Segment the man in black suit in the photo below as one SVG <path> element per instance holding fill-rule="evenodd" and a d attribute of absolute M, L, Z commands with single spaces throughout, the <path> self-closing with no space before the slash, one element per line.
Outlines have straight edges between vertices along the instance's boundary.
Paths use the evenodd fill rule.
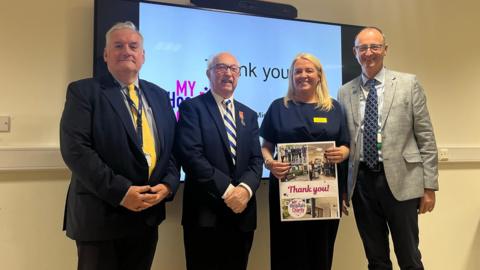
<path fill-rule="evenodd" d="M 172 153 L 176 120 L 167 93 L 156 85 L 138 78 L 139 71 L 144 62 L 143 38 L 132 22 L 116 23 L 107 33 L 104 59 L 108 67 L 109 73 L 106 77 L 85 79 L 71 83 L 68 87 L 65 106 L 60 125 L 60 145 L 63 158 L 72 173 L 65 209 L 64 226 L 67 236 L 76 241 L 78 256 L 78 269 L 98 270 L 135 269 L 150 269 L 155 252 L 158 236 L 157 227 L 165 217 L 165 201 L 172 199 L 179 183 L 179 171 Z"/>
<path fill-rule="evenodd" d="M 257 117 L 257 113 L 232 98 L 240 73 L 239 63 L 234 56 L 228 53 L 219 53 L 209 61 L 206 73 L 210 81 L 211 91 L 182 103 L 180 107 L 180 117 L 177 129 L 176 148 L 186 175 L 183 203 L 183 213 L 182 222 L 184 229 L 184 239 L 187 269 L 229 270 L 246 269 L 250 250 L 256 225 L 256 209 L 255 194 L 260 182 L 263 161 L 260 150 Z"/>

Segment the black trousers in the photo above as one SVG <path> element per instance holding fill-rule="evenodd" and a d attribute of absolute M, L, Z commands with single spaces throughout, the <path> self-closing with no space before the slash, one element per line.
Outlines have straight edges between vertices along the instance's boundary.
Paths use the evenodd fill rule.
<path fill-rule="evenodd" d="M 323 220 L 321 221 L 305 221 L 276 223 L 278 224 L 270 226 L 270 231 L 271 270 L 281 270 L 285 269 L 300 270 L 330 270 L 332 266 L 335 239 L 339 224 L 339 220 Z"/>
<path fill-rule="evenodd" d="M 270 248 L 271 270 L 282 270 L 286 269 L 299 270 L 331 270 L 332 264 L 335 241 L 339 224 L 339 220 L 322 220 L 306 221 L 280 222 L 280 212 L 278 180 L 271 176 L 269 184 L 270 185 L 269 194 L 270 234 Z"/>
<path fill-rule="evenodd" d="M 190 227 L 184 226 L 184 241 L 187 270 L 247 270 L 248 259 L 253 240 L 254 232 L 243 232 L 235 228 L 225 227 L 210 228 L 198 227 Z"/>
<path fill-rule="evenodd" d="M 157 226 L 153 228 L 148 228 L 144 231 L 129 237 L 104 241 L 76 241 L 78 257 L 78 270 L 150 270 L 154 256 L 158 239 L 158 233 Z"/>
<path fill-rule="evenodd" d="M 418 215 L 419 198 L 405 201 L 399 201 L 394 198 L 388 185 L 382 164 L 379 166 L 378 170 L 370 170 L 362 162 L 359 168 L 355 190 L 352 199 L 357 226 L 362 239 L 368 262 L 368 269 L 392 269 L 392 263 L 390 259 L 389 240 L 389 232 L 391 233 L 395 251 L 400 269 L 423 269 L 423 265 L 421 261 L 421 254 L 418 248 L 419 242 Z"/>

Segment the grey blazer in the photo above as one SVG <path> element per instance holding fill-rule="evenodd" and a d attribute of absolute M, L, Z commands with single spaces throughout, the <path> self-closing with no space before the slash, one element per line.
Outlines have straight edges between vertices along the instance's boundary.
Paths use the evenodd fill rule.
<path fill-rule="evenodd" d="M 418 82 L 415 75 L 385 70 L 385 87 L 382 113 L 382 152 L 384 169 L 388 184 L 395 198 L 400 201 L 416 198 L 423 196 L 425 188 L 438 190 L 438 166 L 437 147 L 423 89 Z M 360 95 L 362 95 L 361 84 L 361 75 L 341 87 L 339 91 L 338 100 L 344 107 L 351 139 L 350 148 L 348 183 L 348 199 L 350 200 L 354 190 L 358 171 L 360 146 L 357 149 L 357 142 L 361 135 L 361 122 L 359 109 Z"/>

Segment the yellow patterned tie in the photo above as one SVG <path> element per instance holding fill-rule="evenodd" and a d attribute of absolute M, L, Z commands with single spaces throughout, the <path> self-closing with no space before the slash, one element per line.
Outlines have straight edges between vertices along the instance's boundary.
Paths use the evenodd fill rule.
<path fill-rule="evenodd" d="M 149 177 L 156 165 L 156 154 L 154 137 L 147 120 L 146 113 L 147 112 L 143 111 L 142 116 L 142 131 L 143 147 L 143 151 L 146 156 L 148 162 L 149 158 Z M 134 104 L 137 109 L 139 105 L 139 101 L 137 93 L 135 90 L 135 85 L 131 83 L 128 87 L 129 95 Z M 134 119 L 135 124 L 137 120 L 137 114 L 132 108 L 132 112 Z"/>

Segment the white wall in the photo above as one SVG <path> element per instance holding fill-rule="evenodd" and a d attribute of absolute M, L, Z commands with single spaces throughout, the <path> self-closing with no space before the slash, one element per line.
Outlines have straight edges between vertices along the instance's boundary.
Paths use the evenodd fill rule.
<path fill-rule="evenodd" d="M 477 104 L 480 94 L 476 81 L 480 73 L 480 56 L 477 52 L 480 41 L 478 33 L 480 3 L 474 0 L 447 1 L 443 0 L 324 0 L 320 1 L 302 0 L 278 1 L 298 7 L 300 18 L 341 23 L 379 26 L 386 34 L 390 47 L 386 62 L 389 68 L 417 74 L 427 93 L 429 106 L 439 146 L 480 146 L 480 126 L 476 124 L 480 113 L 480 108 Z M 47 0 L 42 1 L 10 1 L 0 4 L 0 21 L 3 26 L 0 53 L 2 64 L 0 68 L 1 80 L 0 115 L 12 115 L 11 133 L 0 133 L 0 147 L 58 146 L 58 122 L 63 106 L 66 86 L 69 81 L 91 76 L 93 33 L 93 0 Z M 18 270 L 23 269 L 54 270 L 75 269 L 76 259 L 74 242 L 66 238 L 61 230 L 64 202 L 69 175 L 65 170 L 0 172 L 0 269 Z M 420 217 L 421 248 L 426 269 L 480 269 L 480 197 L 474 192 L 480 189 L 480 163 L 463 164 L 447 163 L 440 166 L 440 190 L 437 194 L 438 203 L 434 212 Z M 160 227 L 160 239 L 153 269 L 184 269 L 183 246 L 180 223 L 181 189 L 176 200 L 168 206 L 168 218 Z M 342 218 L 336 246 L 334 269 L 365 269 L 365 260 L 353 217 Z M 259 223 L 250 260 L 250 270 L 268 269 L 269 260 L 268 241 L 268 209 L 267 190 L 265 182 L 258 191 Z M 186 0 L 173 0 L 168 2 L 188 4 Z"/>

